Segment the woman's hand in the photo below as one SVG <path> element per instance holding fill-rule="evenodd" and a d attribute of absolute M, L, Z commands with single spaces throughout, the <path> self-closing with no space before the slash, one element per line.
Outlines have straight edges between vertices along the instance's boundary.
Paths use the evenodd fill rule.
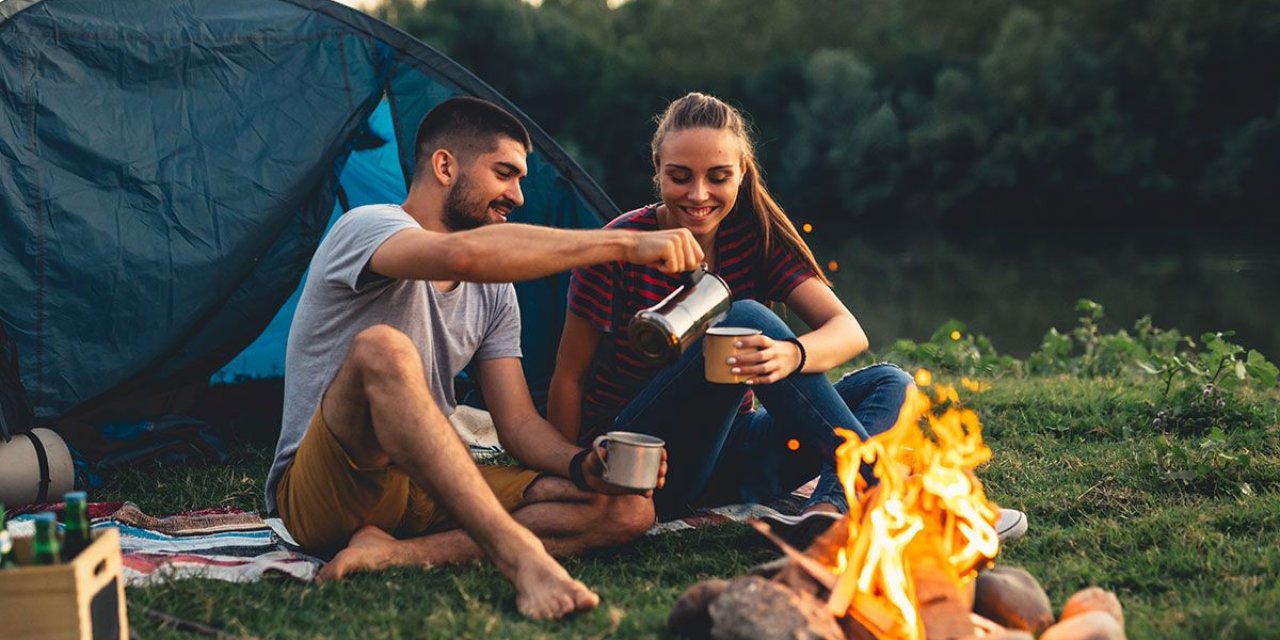
<path fill-rule="evenodd" d="M 748 385 L 773 383 L 791 375 L 801 363 L 800 347 L 788 341 L 775 340 L 764 335 L 742 336 L 735 343 L 736 354 L 728 359 L 728 364 L 732 365 L 731 373 L 750 376 L 744 383 Z"/>

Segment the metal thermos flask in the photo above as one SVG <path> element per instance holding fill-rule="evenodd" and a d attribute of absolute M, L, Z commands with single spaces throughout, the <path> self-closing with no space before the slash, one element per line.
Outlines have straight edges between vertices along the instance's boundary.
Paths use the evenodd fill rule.
<path fill-rule="evenodd" d="M 698 340 L 710 327 L 724 319 L 732 302 L 731 289 L 721 277 L 708 271 L 705 264 L 690 273 L 688 282 L 676 289 L 659 303 L 636 313 L 628 325 L 628 336 L 632 345 L 645 359 L 655 364 L 668 364 L 677 360 L 690 344 Z"/>

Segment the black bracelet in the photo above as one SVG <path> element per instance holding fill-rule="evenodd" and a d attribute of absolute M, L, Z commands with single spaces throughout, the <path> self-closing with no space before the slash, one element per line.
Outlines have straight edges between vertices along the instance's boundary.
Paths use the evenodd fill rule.
<path fill-rule="evenodd" d="M 800 354 L 800 361 L 798 365 L 789 375 L 793 375 L 802 371 L 807 361 L 807 353 L 805 348 L 798 338 L 782 338 L 781 341 L 790 342 L 798 347 Z"/>
<path fill-rule="evenodd" d="M 584 491 L 591 492 L 595 491 L 586 481 L 583 470 L 583 465 L 586 457 L 591 453 L 591 449 L 583 449 L 574 456 L 570 462 L 568 472 L 569 478 L 575 486 Z"/>

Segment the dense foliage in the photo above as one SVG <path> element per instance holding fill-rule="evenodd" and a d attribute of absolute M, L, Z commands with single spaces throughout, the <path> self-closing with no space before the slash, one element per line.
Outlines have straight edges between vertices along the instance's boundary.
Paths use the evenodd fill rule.
<path fill-rule="evenodd" d="M 538 6 L 515 0 L 386 0 L 374 13 L 449 54 L 507 95 L 571 151 L 624 208 L 652 199 L 648 145 L 653 115 L 686 90 L 711 91 L 746 109 L 754 117 L 771 186 L 798 219 L 871 225 L 1052 225 L 1055 229 L 1183 227 L 1198 223 L 1268 225 L 1280 187 L 1272 177 L 1280 162 L 1280 4 L 1274 0 L 1157 0 L 975 1 L 903 0 L 629 0 L 610 10 L 605 0 L 545 0 Z"/>

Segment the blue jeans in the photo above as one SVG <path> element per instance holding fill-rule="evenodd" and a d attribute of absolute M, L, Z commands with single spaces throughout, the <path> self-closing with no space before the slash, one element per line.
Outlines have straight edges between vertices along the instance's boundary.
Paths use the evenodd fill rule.
<path fill-rule="evenodd" d="M 710 383 L 705 380 L 701 341 L 693 344 L 678 362 L 660 371 L 614 420 L 611 429 L 648 433 L 666 440 L 669 468 L 665 487 L 655 495 L 660 514 L 671 515 L 696 507 L 739 502 L 764 502 L 788 493 L 817 475 L 820 481 L 809 503 L 829 502 L 845 512 L 849 507 L 835 473 L 834 450 L 841 440 L 834 432 L 835 426 L 849 429 L 864 439 L 893 427 L 912 377 L 892 364 L 878 364 L 850 373 L 833 385 L 822 373 L 794 374 L 773 384 L 748 386 Z M 773 339 L 795 337 L 785 323 L 764 305 L 751 300 L 734 302 L 723 325 L 758 328 Z M 748 388 L 754 391 L 764 409 L 739 415 L 738 408 Z M 787 445 L 793 439 L 800 443 L 795 451 Z"/>

